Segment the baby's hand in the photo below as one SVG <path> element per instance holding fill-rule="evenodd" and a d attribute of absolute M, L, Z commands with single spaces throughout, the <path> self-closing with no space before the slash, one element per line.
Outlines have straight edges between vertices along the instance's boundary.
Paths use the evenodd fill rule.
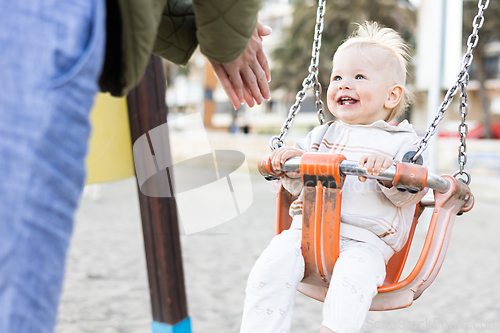
<path fill-rule="evenodd" d="M 381 155 L 374 154 L 370 155 L 362 155 L 358 162 L 358 166 L 361 167 L 365 166 L 367 175 L 372 175 L 377 176 L 384 171 L 393 164 L 393 160 L 387 156 Z M 389 181 L 381 181 L 387 187 L 392 187 L 392 183 Z M 361 176 L 357 178 L 362 182 L 365 182 L 367 178 Z"/>
<path fill-rule="evenodd" d="M 284 146 L 273 151 L 270 158 L 270 165 L 273 171 L 279 171 L 282 167 L 285 162 L 290 158 L 302 156 L 304 152 L 298 149 L 291 147 Z M 300 172 L 293 172 L 291 177 L 297 177 Z"/>

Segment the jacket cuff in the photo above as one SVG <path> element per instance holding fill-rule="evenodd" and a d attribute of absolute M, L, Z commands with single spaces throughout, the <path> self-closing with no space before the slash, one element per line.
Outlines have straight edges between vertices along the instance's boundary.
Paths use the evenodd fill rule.
<path fill-rule="evenodd" d="M 174 1 L 168 1 L 163 13 L 161 21 L 158 30 L 158 35 L 153 50 L 154 53 L 179 65 L 186 65 L 188 61 L 194 52 L 198 44 L 196 37 L 196 26 L 195 15 L 192 3 L 188 0 L 178 0 Z"/>

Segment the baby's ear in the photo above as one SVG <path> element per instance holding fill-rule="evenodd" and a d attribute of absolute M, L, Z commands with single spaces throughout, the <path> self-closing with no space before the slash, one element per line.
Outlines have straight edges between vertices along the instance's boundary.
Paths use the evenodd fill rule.
<path fill-rule="evenodd" d="M 390 88 L 389 92 L 388 97 L 384 105 L 387 109 L 392 109 L 396 107 L 399 103 L 401 100 L 403 94 L 403 90 L 402 86 L 398 85 L 395 85 Z"/>

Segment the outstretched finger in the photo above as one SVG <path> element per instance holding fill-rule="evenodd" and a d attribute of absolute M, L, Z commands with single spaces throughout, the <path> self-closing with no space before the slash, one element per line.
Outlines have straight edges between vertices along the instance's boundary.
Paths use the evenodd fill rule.
<path fill-rule="evenodd" d="M 241 105 L 240 99 L 237 94 L 232 84 L 228 75 L 224 69 L 222 65 L 211 61 L 211 65 L 222 87 L 226 93 L 236 111 Z"/>
<path fill-rule="evenodd" d="M 242 76 L 241 70 L 238 64 L 233 62 L 234 63 L 221 64 L 223 68 L 227 74 L 229 78 L 233 88 L 237 95 L 240 103 L 241 104 L 245 102 L 244 95 L 244 86 L 245 88 L 244 79 Z"/>
<path fill-rule="evenodd" d="M 250 65 L 252 70 L 254 74 L 257 79 L 257 82 L 259 90 L 263 98 L 267 100 L 270 99 L 270 90 L 267 78 L 267 75 L 264 70 L 258 62 L 255 62 Z"/>
<path fill-rule="evenodd" d="M 268 60 L 266 54 L 265 56 L 264 52 L 258 52 L 256 56 L 261 68 L 265 73 L 267 82 L 270 82 L 271 80 L 271 73 Z"/>
<path fill-rule="evenodd" d="M 243 89 L 244 99 L 249 107 L 251 108 L 252 107 L 255 105 L 253 96 L 251 94 L 247 88 L 245 87 L 244 91 Z"/>
<path fill-rule="evenodd" d="M 261 46 L 260 46 L 256 52 L 256 56 L 257 60 L 260 65 L 260 66 L 265 73 L 266 77 L 266 79 L 269 83 L 271 80 L 271 73 L 269 63 L 267 58 Z M 272 30 L 270 27 L 266 26 L 259 22 L 258 21 L 257 28 L 257 32 L 261 41 L 263 41 L 263 37 L 267 36 L 271 34 Z"/>
<path fill-rule="evenodd" d="M 261 93 L 258 83 L 258 79 L 253 71 L 250 67 L 247 67 L 243 69 L 242 68 L 241 75 L 245 85 L 248 89 L 253 97 L 255 99 L 256 103 L 260 105 L 264 99 L 264 98 Z"/>

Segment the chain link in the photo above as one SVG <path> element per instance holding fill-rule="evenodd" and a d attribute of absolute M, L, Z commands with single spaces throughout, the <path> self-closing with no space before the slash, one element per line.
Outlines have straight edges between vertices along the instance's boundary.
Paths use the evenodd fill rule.
<path fill-rule="evenodd" d="M 324 125 L 325 119 L 323 110 L 324 106 L 323 102 L 321 98 L 322 88 L 320 83 L 318 80 L 318 75 L 315 75 L 314 91 L 315 91 L 316 100 L 315 104 L 317 112 L 319 123 Z"/>
<path fill-rule="evenodd" d="M 302 90 L 299 91 L 296 96 L 295 102 L 290 108 L 288 116 L 281 129 L 281 133 L 277 136 L 273 136 L 270 141 L 270 148 L 274 150 L 286 144 L 285 143 L 284 138 L 288 132 L 294 120 L 296 115 L 301 110 L 301 104 L 306 97 L 306 91 L 313 86 L 316 99 L 316 108 L 320 124 L 323 124 L 325 120 L 323 109 L 323 103 L 321 99 L 321 85 L 318 78 L 319 70 L 319 60 L 321 45 L 321 39 L 322 35 L 326 0 L 318 0 L 318 5 L 312 53 L 311 62 L 308 69 L 309 73 L 302 83 Z"/>
<path fill-rule="evenodd" d="M 454 97 L 460 89 L 461 92 L 460 97 L 461 99 L 459 109 L 461 117 L 461 122 L 459 126 L 460 144 L 458 158 L 460 170 L 455 173 L 454 178 L 458 175 L 465 175 L 467 179 L 465 183 L 470 184 L 470 175 L 465 169 L 465 165 L 467 161 L 466 150 L 466 137 L 468 130 L 466 122 L 466 116 L 468 112 L 467 97 L 467 87 L 469 79 L 468 71 L 473 59 L 473 50 L 477 45 L 479 38 L 478 32 L 484 23 L 484 12 L 489 4 L 489 0 L 478 0 L 478 13 L 473 20 L 473 30 L 467 41 L 467 50 L 462 60 L 462 65 L 461 70 L 454 85 L 448 90 L 443 101 L 440 106 L 433 121 L 429 126 L 425 135 L 419 143 L 417 151 L 411 162 L 414 163 L 427 147 L 430 139 L 435 133 L 438 125 L 443 118 Z"/>

